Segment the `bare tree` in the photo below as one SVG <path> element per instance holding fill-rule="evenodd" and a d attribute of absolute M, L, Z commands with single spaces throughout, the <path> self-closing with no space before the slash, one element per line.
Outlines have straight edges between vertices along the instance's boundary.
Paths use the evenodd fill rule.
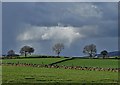
<path fill-rule="evenodd" d="M 101 51 L 101 56 L 102 54 L 103 58 L 108 57 L 108 52 L 106 50 L 102 50 L 104 51 Z"/>
<path fill-rule="evenodd" d="M 34 48 L 33 48 L 29 46 L 24 46 L 20 49 L 20 53 L 25 55 L 26 58 L 27 54 L 30 54 L 30 56 L 32 52 L 33 53 L 34 52 Z"/>
<path fill-rule="evenodd" d="M 88 54 L 90 58 L 94 57 L 97 51 L 96 46 L 97 45 L 91 44 L 90 45 L 86 45 L 83 50 L 84 55 L 85 54 Z"/>
<path fill-rule="evenodd" d="M 62 43 L 58 43 L 53 46 L 53 51 L 55 51 L 55 52 L 59 57 L 60 52 L 61 54 L 62 49 L 64 49 L 64 44 Z"/>

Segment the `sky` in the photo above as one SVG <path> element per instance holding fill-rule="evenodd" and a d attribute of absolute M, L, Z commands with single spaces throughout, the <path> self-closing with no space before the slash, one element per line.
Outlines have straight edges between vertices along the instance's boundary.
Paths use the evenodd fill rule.
<path fill-rule="evenodd" d="M 0 1 L 0 57 L 2 54 L 2 3 Z"/>
<path fill-rule="evenodd" d="M 50 55 L 55 55 L 53 51 L 52 50 L 52 46 L 57 43 L 63 43 L 65 47 L 65 48 L 61 53 L 62 56 L 83 56 L 83 49 L 85 45 L 94 44 L 95 44 L 97 49 L 97 53 L 99 53 L 103 50 L 111 51 L 115 51 L 118 50 L 118 3 L 116 2 L 53 2 L 55 3 L 49 2 L 3 2 L 2 5 L 2 50 L 3 54 L 7 54 L 8 50 L 14 49 L 16 53 L 19 53 L 19 49 L 25 45 L 33 46 L 31 47 L 35 48 L 35 53 L 33 54 Z"/>

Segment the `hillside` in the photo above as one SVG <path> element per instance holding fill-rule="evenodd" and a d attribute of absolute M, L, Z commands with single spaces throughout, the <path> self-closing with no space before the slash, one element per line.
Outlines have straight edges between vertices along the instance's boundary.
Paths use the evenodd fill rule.
<path fill-rule="evenodd" d="M 118 56 L 120 56 L 120 51 L 115 51 L 111 52 L 108 52 L 109 57 Z M 97 56 L 100 56 L 100 54 L 97 54 Z"/>

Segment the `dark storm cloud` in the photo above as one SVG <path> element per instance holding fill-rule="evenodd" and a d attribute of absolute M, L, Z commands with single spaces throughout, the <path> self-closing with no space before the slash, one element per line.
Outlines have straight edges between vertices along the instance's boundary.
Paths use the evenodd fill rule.
<path fill-rule="evenodd" d="M 82 49 L 82 46 L 90 43 L 95 42 L 96 45 L 100 45 L 100 43 L 94 40 L 103 37 L 105 38 L 112 37 L 112 40 L 117 40 L 113 38 L 118 36 L 117 35 L 117 29 L 118 31 L 117 22 L 117 3 L 66 3 L 46 3 L 40 2 L 34 3 L 26 2 L 28 3 L 23 2 L 17 3 L 11 3 L 7 2 L 3 4 L 3 52 L 5 52 L 10 49 L 14 49 L 18 51 L 20 47 L 21 46 L 27 44 L 34 46 L 38 50 L 37 53 L 47 54 L 51 54 L 52 53 L 48 51 L 52 48 L 50 46 L 54 44 L 53 42 L 61 41 L 61 42 L 65 43 L 65 45 L 69 44 L 70 45 L 66 47 L 65 53 L 64 51 L 63 55 L 79 55 L 79 53 Z M 65 33 L 64 36 L 59 36 L 60 32 L 61 32 Z M 106 48 L 111 49 L 107 47 L 112 45 L 111 44 L 110 42 Z M 57 26 L 58 24 L 63 25 L 63 27 L 61 27 Z M 107 42 L 107 40 L 105 39 L 101 39 L 105 42 Z M 76 47 L 80 47 L 75 50 L 71 50 L 71 49 L 75 49 Z M 82 43 L 81 45 L 77 45 L 79 44 L 78 42 Z M 89 40 L 93 38 L 93 41 Z M 117 41 L 113 42 L 117 44 Z M 115 50 L 113 47 L 110 48 L 112 49 Z M 59 33 L 56 34 L 57 30 Z M 57 25 L 56 30 L 55 27 Z M 42 28 L 46 28 L 46 30 L 44 29 Z M 102 47 L 99 49 L 103 49 Z M 104 44 L 103 47 L 105 46 Z"/>

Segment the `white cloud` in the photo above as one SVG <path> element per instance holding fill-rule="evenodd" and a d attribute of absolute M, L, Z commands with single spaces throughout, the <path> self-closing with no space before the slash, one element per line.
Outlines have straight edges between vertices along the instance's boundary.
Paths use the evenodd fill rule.
<path fill-rule="evenodd" d="M 67 26 L 68 27 L 60 26 L 53 26 L 49 27 L 41 26 L 30 26 L 28 30 L 18 35 L 17 39 L 21 41 L 35 41 L 33 42 L 40 41 L 44 41 L 46 40 L 54 42 L 61 42 L 66 44 L 69 45 L 77 39 L 80 39 L 84 37 L 84 36 L 79 33 L 79 31 L 78 33 L 76 29 L 78 29 L 77 27 Z"/>
<path fill-rule="evenodd" d="M 72 45 L 70 44 L 75 44 L 78 39 L 79 41 L 86 38 L 93 38 L 99 35 L 98 31 L 98 27 L 96 26 L 89 26 L 77 27 L 69 26 L 65 26 L 61 24 L 58 24 L 58 26 L 52 26 L 48 27 L 44 26 L 32 26 L 30 25 L 25 28 L 27 30 L 25 30 L 17 36 L 17 40 L 20 41 L 20 42 L 25 44 L 26 43 L 31 43 L 29 44 L 38 43 L 43 45 L 50 44 L 52 46 L 54 44 L 59 42 L 64 43 L 65 46 L 69 47 Z M 45 42 L 46 40 L 46 44 L 42 42 Z"/>

